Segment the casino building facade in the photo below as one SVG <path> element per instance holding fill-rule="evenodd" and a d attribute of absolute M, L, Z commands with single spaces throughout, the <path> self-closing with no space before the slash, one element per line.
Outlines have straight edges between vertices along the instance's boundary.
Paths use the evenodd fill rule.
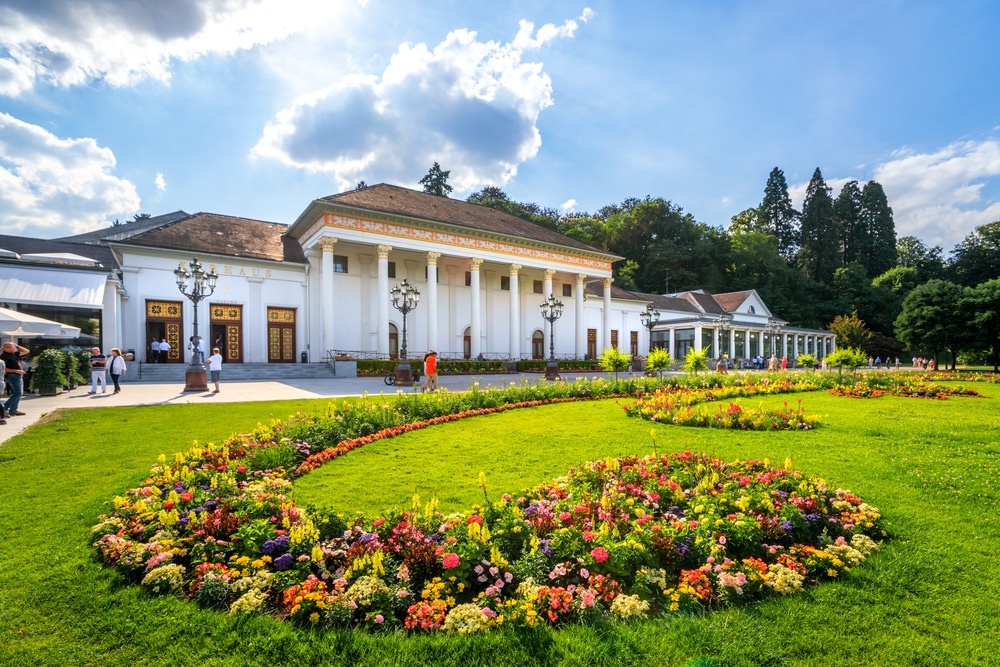
<path fill-rule="evenodd" d="M 212 345 L 219 344 L 227 363 L 325 363 L 340 353 L 356 357 L 397 357 L 401 346 L 403 318 L 390 304 L 390 289 L 405 280 L 420 292 L 419 304 L 406 318 L 408 354 L 412 357 L 434 348 L 442 358 L 547 358 L 549 329 L 540 312 L 541 302 L 551 294 L 564 303 L 563 316 L 554 324 L 554 347 L 557 357 L 595 357 L 611 345 L 643 357 L 652 345 L 668 348 L 676 359 L 691 349 L 708 349 L 710 357 L 798 356 L 805 353 L 823 357 L 835 348 L 833 332 L 787 327 L 754 291 L 712 295 L 701 291 L 662 295 L 635 293 L 613 286 L 612 264 L 622 258 L 494 209 L 384 184 L 313 200 L 291 225 L 206 213 L 178 212 L 57 240 L 0 237 L 0 278 L 18 275 L 20 281 L 0 280 L 0 304 L 42 315 L 78 312 L 99 317 L 101 345 L 133 350 L 143 360 L 153 339 L 171 342 L 170 362 L 183 363 L 194 319 L 193 304 L 178 291 L 173 271 L 196 258 L 220 275 L 214 293 L 198 305 L 199 333 Z M 641 316 L 651 303 L 659 316 L 646 326 Z"/>

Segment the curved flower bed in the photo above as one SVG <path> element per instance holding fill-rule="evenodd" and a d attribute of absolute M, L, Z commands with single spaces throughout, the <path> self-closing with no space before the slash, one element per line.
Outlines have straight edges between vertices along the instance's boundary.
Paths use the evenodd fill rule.
<path fill-rule="evenodd" d="M 721 403 L 716 405 L 694 404 L 695 399 L 702 402 L 716 400 L 723 394 L 737 393 L 742 396 L 755 394 L 745 391 L 733 392 L 724 390 L 690 392 L 684 396 L 674 392 L 658 392 L 622 406 L 627 415 L 661 423 L 687 426 L 750 430 L 811 430 L 819 424 L 819 416 L 806 415 L 799 398 L 797 407 L 789 408 L 787 400 L 779 411 L 760 407 L 744 408 L 737 399 L 725 405 Z"/>
<path fill-rule="evenodd" d="M 859 382 L 851 386 L 843 385 L 828 389 L 831 395 L 858 398 L 878 398 L 885 395 L 907 397 L 930 398 L 944 400 L 951 396 L 982 397 L 980 393 L 973 389 L 956 386 L 949 386 L 938 384 L 930 384 L 908 378 L 906 380 L 878 386 L 874 386 Z"/>
<path fill-rule="evenodd" d="M 823 481 L 759 461 L 729 463 L 690 453 L 599 461 L 576 468 L 565 477 L 522 494 L 488 502 L 485 477 L 480 478 L 485 502 L 463 513 L 443 517 L 433 502 L 390 517 L 346 519 L 327 510 L 303 510 L 287 496 L 295 467 L 303 474 L 333 457 L 311 458 L 312 445 L 290 435 L 336 428 L 346 423 L 370 424 L 374 408 L 356 407 L 349 417 L 333 407 L 322 421 L 303 417 L 262 427 L 256 432 L 159 460 L 144 484 L 114 499 L 114 511 L 93 528 L 100 559 L 155 593 L 184 595 L 207 607 L 238 613 L 271 613 L 310 625 L 474 632 L 500 625 L 554 624 L 608 614 L 628 618 L 717 606 L 797 591 L 815 582 L 838 576 L 863 561 L 883 534 L 878 511 L 847 491 L 829 489 Z M 422 425 L 402 424 L 356 437 L 354 446 L 426 425 L 436 418 Z M 385 419 L 399 418 L 398 406 L 382 405 Z M 471 409 L 478 415 L 504 406 Z"/>

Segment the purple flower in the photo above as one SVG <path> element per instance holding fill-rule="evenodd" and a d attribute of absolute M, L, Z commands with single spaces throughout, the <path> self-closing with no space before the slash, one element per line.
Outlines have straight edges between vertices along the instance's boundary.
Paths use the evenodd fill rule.
<path fill-rule="evenodd" d="M 793 524 L 789 521 L 781 521 L 780 525 L 781 529 L 787 534 L 793 532 Z"/>
<path fill-rule="evenodd" d="M 278 571 L 285 571 L 292 567 L 295 559 L 290 553 L 283 554 L 273 561 L 274 568 Z"/>

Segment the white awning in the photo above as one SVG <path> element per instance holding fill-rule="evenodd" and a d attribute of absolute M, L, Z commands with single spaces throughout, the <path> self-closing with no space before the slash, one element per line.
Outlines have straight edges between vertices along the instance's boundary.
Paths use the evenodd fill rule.
<path fill-rule="evenodd" d="M 61 270 L 27 267 L 0 266 L 0 302 L 102 308 L 105 287 L 108 274 L 104 272 Z"/>

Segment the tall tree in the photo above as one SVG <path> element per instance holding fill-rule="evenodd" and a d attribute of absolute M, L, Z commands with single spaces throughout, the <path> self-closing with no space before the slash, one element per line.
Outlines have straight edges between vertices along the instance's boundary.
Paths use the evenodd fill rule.
<path fill-rule="evenodd" d="M 841 234 L 842 264 L 848 264 L 859 260 L 856 236 L 856 228 L 859 222 L 862 192 L 857 181 L 851 180 L 843 186 L 833 205 L 835 219 Z"/>
<path fill-rule="evenodd" d="M 967 295 L 966 288 L 951 282 L 942 280 L 932 280 L 915 288 L 903 301 L 902 311 L 895 321 L 896 337 L 914 352 L 922 350 L 931 351 L 936 360 L 941 350 L 951 351 L 953 368 L 956 353 L 971 340 L 971 329 L 968 324 L 969 317 L 965 299 Z"/>
<path fill-rule="evenodd" d="M 801 248 L 797 256 L 799 266 L 809 279 L 826 284 L 831 281 L 835 270 L 841 264 L 840 233 L 835 220 L 831 190 L 826 184 L 819 168 L 816 168 L 808 185 L 801 215 L 800 234 Z"/>
<path fill-rule="evenodd" d="M 897 239 L 897 266 L 915 269 L 918 283 L 922 283 L 932 279 L 943 278 L 945 267 L 941 245 L 929 248 L 919 239 L 913 236 L 904 236 Z"/>
<path fill-rule="evenodd" d="M 859 244 L 860 255 L 859 260 L 866 270 L 869 277 L 874 278 L 896 265 L 897 261 L 896 250 L 896 238 L 892 210 L 889 206 L 884 190 L 880 184 L 875 181 L 870 181 L 865 186 L 862 193 L 858 228 L 867 236 Z"/>
<path fill-rule="evenodd" d="M 450 175 L 450 171 L 442 170 L 438 162 L 435 161 L 427 174 L 418 182 L 424 186 L 423 192 L 446 197 L 454 189 L 447 182 Z"/>
<path fill-rule="evenodd" d="M 971 317 L 969 324 L 975 327 L 981 348 L 990 352 L 994 372 L 1000 371 L 1000 279 L 993 279 L 980 284 L 968 291 L 965 300 L 965 304 Z"/>
<path fill-rule="evenodd" d="M 827 327 L 837 335 L 836 346 L 840 348 L 857 348 L 870 353 L 868 346 L 873 334 L 866 324 L 858 315 L 855 309 L 850 316 L 838 315 Z"/>
<path fill-rule="evenodd" d="M 789 258 L 793 256 L 799 242 L 798 213 L 792 206 L 787 185 L 783 172 L 776 166 L 770 173 L 765 187 L 764 198 L 758 210 L 758 220 L 761 230 L 773 235 L 778 241 L 778 251 L 784 257 Z"/>
<path fill-rule="evenodd" d="M 1000 277 L 1000 219 L 991 223 L 977 227 L 954 249 L 950 268 L 952 275 L 960 283 L 969 287 Z"/>

